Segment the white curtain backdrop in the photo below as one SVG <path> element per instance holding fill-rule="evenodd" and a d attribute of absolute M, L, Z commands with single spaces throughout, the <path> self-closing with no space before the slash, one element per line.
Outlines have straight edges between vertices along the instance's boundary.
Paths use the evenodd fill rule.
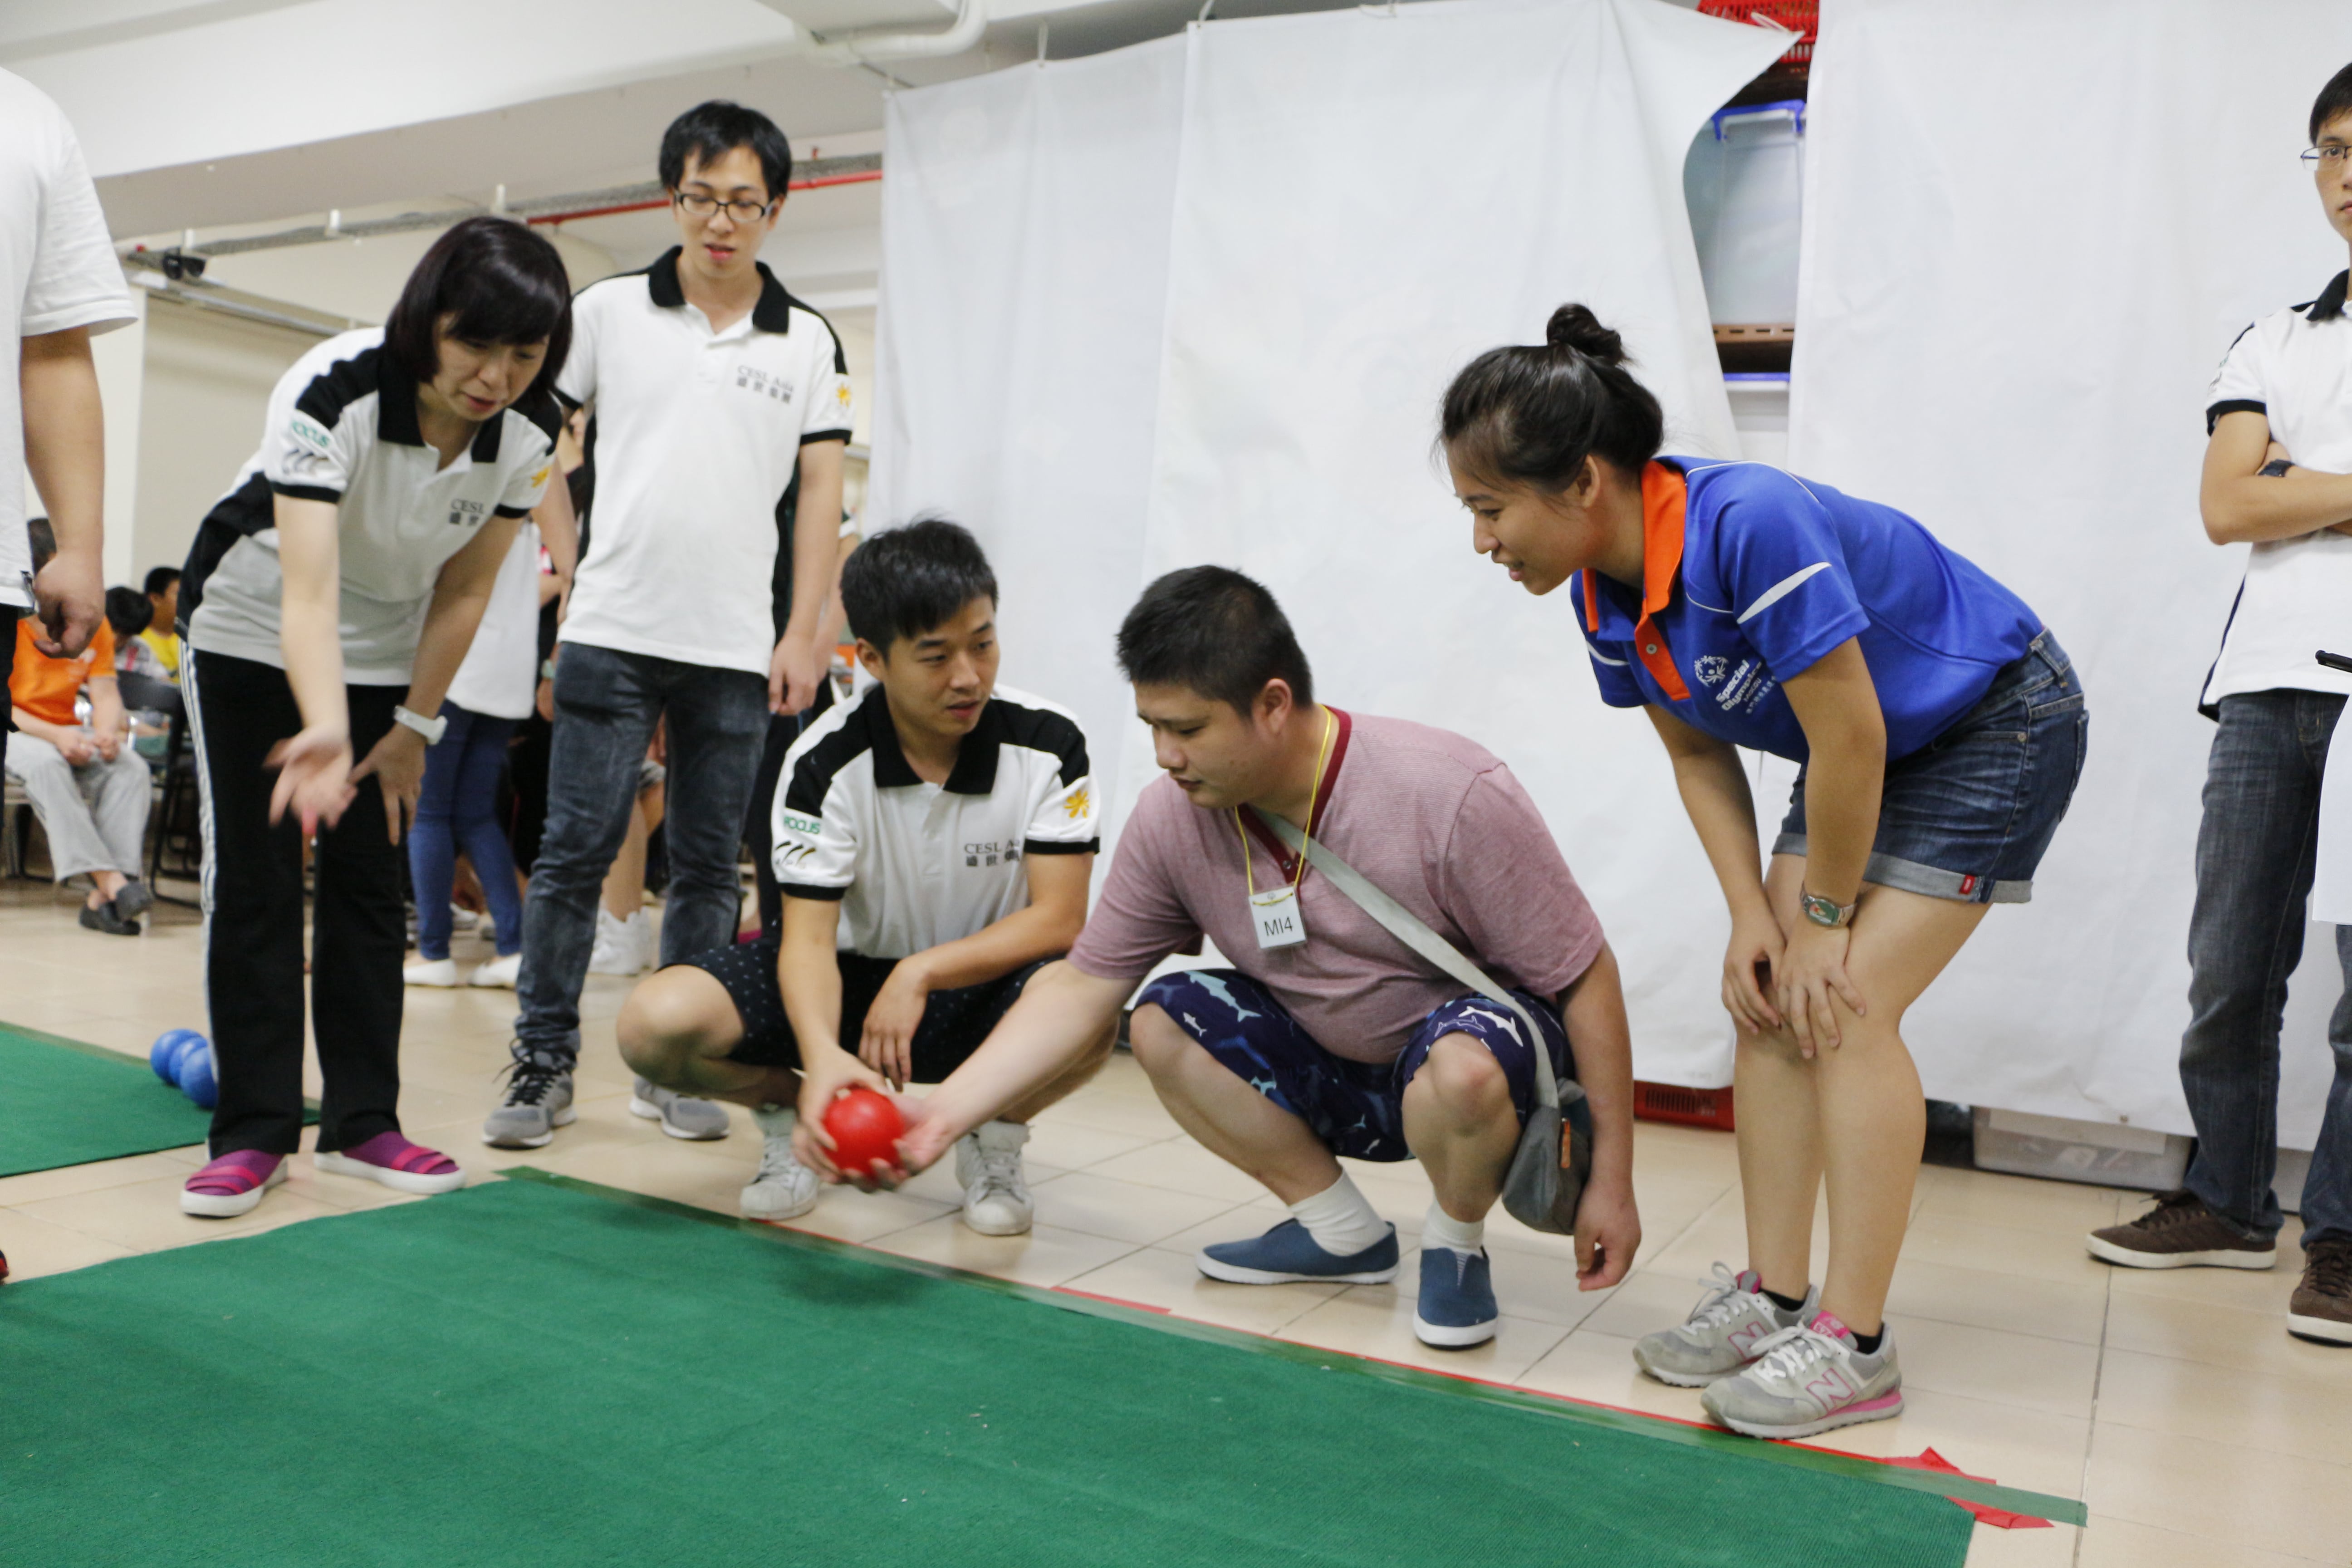
<path fill-rule="evenodd" d="M 2088 768 L 2028 907 L 1998 909 L 1916 1014 L 1911 1033 L 1930 1095 L 2010 1109 L 2188 1131 L 2174 1062 L 2187 1012 L 2185 946 L 2200 796 L 2211 727 L 2193 708 L 2242 568 L 2244 552 L 2207 543 L 2196 505 L 2207 384 L 2227 344 L 2254 316 L 2314 295 L 2346 262 L 2297 158 L 2316 90 L 2352 54 L 2352 6 L 2330 0 L 1826 0 L 1811 83 L 1805 221 L 1790 450 L 1792 469 L 1904 509 L 2018 591 L 2045 618 L 2082 669 L 2092 714 Z M 2316 926 L 2294 985 L 2282 1101 L 2282 1141 L 2307 1149 L 2321 1109 L 2326 1014 L 2341 990 L 2329 927 Z"/>
<path fill-rule="evenodd" d="M 1683 452 L 1737 453 L 1682 194 L 1682 156 L 1706 116 L 1780 53 L 1785 37 L 1644 0 L 1432 0 L 1408 6 L 1211 24 L 1169 44 L 896 95 L 889 111 L 874 523 L 941 506 L 979 529 L 1004 578 L 1005 678 L 1081 709 L 1117 818 L 1152 774 L 1149 746 L 1111 665 L 1110 633 L 1144 581 L 1177 566 L 1217 561 L 1259 575 L 1292 615 L 1328 701 L 1456 729 L 1502 755 L 1534 791 L 1626 966 L 1641 1075 L 1685 1084 L 1724 1081 L 1728 1047 L 1714 980 L 1727 924 L 1648 724 L 1601 707 L 1565 595 L 1533 602 L 1468 550 L 1468 527 L 1431 451 L 1438 397 L 1460 365 L 1496 342 L 1537 341 L 1553 307 L 1580 299 L 1625 335 Z"/>

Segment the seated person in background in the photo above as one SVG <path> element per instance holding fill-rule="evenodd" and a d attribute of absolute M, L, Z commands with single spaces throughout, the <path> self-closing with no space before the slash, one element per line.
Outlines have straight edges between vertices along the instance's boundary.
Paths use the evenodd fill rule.
<path fill-rule="evenodd" d="M 167 665 L 144 636 L 157 625 L 158 609 L 154 598 L 137 588 L 121 584 L 107 590 L 106 615 L 114 639 L 118 674 L 142 677 L 176 685 L 176 639 L 165 630 L 173 653 L 173 661 Z M 176 583 L 172 597 L 176 599 Z"/>
<path fill-rule="evenodd" d="M 1501 761 L 1469 741 L 1431 727 L 1318 706 L 1307 660 L 1271 593 L 1241 573 L 1205 565 L 1167 574 L 1148 588 L 1119 630 L 1117 653 L 1167 776 L 1146 787 L 1125 827 L 1101 900 L 1068 960 L 1042 973 L 984 1047 L 913 1110 L 900 1150 L 910 1171 L 938 1159 L 950 1140 L 1086 1062 L 1136 987 L 1163 959 L 1210 939 L 1234 967 L 1162 974 L 1136 996 L 1130 1042 L 1165 1107 L 1193 1139 L 1267 1186 L 1292 1215 L 1260 1237 L 1205 1247 L 1196 1261 L 1207 1277 L 1238 1283 L 1387 1282 L 1399 1271 L 1399 1238 L 1349 1177 L 1338 1158 L 1422 1162 L 1435 1195 L 1423 1220 L 1416 1335 L 1432 1346 L 1465 1347 L 1494 1338 L 1499 1316 L 1483 1234 L 1536 1094 L 1536 1060 L 1522 1021 L 1422 961 L 1242 807 L 1254 805 L 1310 835 L 1517 994 L 1533 1016 L 1558 1077 L 1580 1080 L 1594 1121 L 1593 1166 L 1575 1218 L 1575 1250 L 1583 1289 L 1619 1283 L 1641 1239 L 1633 1188 L 1631 1047 L 1618 972 L 1601 929 L 1531 799 Z M 1305 936 L 1264 942 L 1258 904 L 1288 888 Z"/>
<path fill-rule="evenodd" d="M 163 565 L 149 570 L 142 589 L 152 609 L 152 620 L 140 636 L 140 641 L 163 672 L 163 678 L 177 683 L 182 643 L 177 633 L 177 605 L 181 570 L 175 566 Z"/>
<path fill-rule="evenodd" d="M 138 916 L 153 902 L 151 889 L 138 877 L 151 795 L 151 771 L 131 743 L 129 721 L 117 692 L 112 627 L 102 621 L 81 656 L 68 659 L 42 654 L 33 637 L 40 623 L 28 617 L 19 621 L 10 689 L 16 736 L 5 752 L 5 772 L 23 785 L 47 837 L 55 880 L 87 875 L 93 885 L 79 918 L 84 927 L 113 934 L 139 935 Z M 29 526 L 36 572 L 55 553 L 56 542 L 46 518 L 35 518 Z M 86 730 L 77 719 L 76 700 L 86 686 L 90 697 L 90 724 Z"/>
<path fill-rule="evenodd" d="M 772 808 L 774 868 L 783 894 L 782 932 L 700 954 L 661 971 L 635 989 L 618 1020 L 620 1051 L 635 1071 L 661 1088 L 751 1106 L 766 1139 L 758 1175 L 741 1194 L 747 1217 L 786 1220 L 814 1207 L 831 1166 L 820 1116 L 839 1092 L 944 1079 L 981 1045 L 1043 963 L 1066 952 L 1082 929 L 1098 827 L 1084 735 L 1066 710 L 997 685 L 996 582 L 977 543 L 962 527 L 933 518 L 880 534 L 847 560 L 841 588 L 861 662 L 878 682 L 859 703 L 835 705 L 792 745 Z M 966 1224 L 986 1235 L 1026 1233 L 1034 1209 L 1019 1163 L 1028 1119 L 1087 1079 L 1109 1056 L 1118 1017 L 1115 1005 L 1045 1074 L 971 1120 L 956 1152 Z"/>

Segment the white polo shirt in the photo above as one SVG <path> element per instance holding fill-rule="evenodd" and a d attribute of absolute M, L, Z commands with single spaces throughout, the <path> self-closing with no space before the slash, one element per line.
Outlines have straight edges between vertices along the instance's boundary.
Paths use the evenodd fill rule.
<path fill-rule="evenodd" d="M 875 686 L 856 702 L 835 705 L 802 735 L 787 753 L 772 808 L 773 870 L 784 895 L 843 901 L 838 946 L 871 957 L 897 959 L 972 934 L 1029 903 L 1024 861 L 1031 855 L 1094 853 L 1099 847 L 1097 809 L 1083 734 L 1072 713 L 1057 705 L 999 685 L 942 785 L 918 777 L 900 747 L 882 686 Z"/>
<path fill-rule="evenodd" d="M 543 392 L 481 424 L 472 443 L 446 467 L 421 437 L 414 382 L 383 349 L 381 327 L 338 334 L 307 352 L 278 381 L 270 397 L 262 445 L 202 522 L 184 571 L 179 603 L 189 647 L 284 668 L 279 640 L 283 581 L 274 510 L 276 494 L 322 501 L 337 506 L 341 644 L 347 682 L 357 685 L 405 685 L 440 569 L 493 517 L 528 516 L 549 481 L 560 410 Z"/>
<path fill-rule="evenodd" d="M 592 406 L 596 421 L 596 493 L 588 552 L 579 566 L 562 640 L 766 676 L 775 643 L 772 594 L 781 538 L 791 523 L 777 513 L 805 443 L 849 439 L 853 409 L 845 353 L 825 319 L 793 299 L 762 265 L 761 299 L 747 316 L 717 333 L 683 295 L 675 247 L 643 271 L 601 280 L 574 298 L 572 344 L 557 391 L 570 402 Z"/>
<path fill-rule="evenodd" d="M 58 105 L 23 79 L 0 70 L 0 605 L 30 606 L 25 576 L 30 570 L 20 376 L 22 339 L 86 327 L 95 335 L 137 319 L 74 132 Z"/>
<path fill-rule="evenodd" d="M 2200 705 L 2210 712 L 2222 697 L 2274 689 L 2302 689 L 2352 695 L 2352 676 L 2315 663 L 2315 650 L 2352 653 L 2352 536 L 2325 529 L 2301 537 L 2255 542 Z M 2296 466 L 2332 474 L 2352 473 L 2352 319 L 2346 310 L 2348 273 L 2339 273 L 2315 300 L 2275 311 L 2252 323 L 2231 346 L 2210 388 L 2208 411 L 2209 434 L 2223 415 L 2241 411 L 2264 414 L 2273 439 L 2284 446 Z"/>
<path fill-rule="evenodd" d="M 527 521 L 521 524 L 497 576 L 470 647 L 446 694 L 446 700 L 476 714 L 517 721 L 528 718 L 533 706 L 541 662 L 538 648 L 541 611 L 539 594 L 542 549 L 537 524 Z"/>

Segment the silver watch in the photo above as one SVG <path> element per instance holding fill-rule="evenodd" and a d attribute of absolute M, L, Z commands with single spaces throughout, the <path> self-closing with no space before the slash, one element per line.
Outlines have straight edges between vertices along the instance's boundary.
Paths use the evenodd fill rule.
<path fill-rule="evenodd" d="M 430 746 L 438 743 L 446 731 L 447 721 L 446 718 L 438 716 L 429 718 L 415 712 L 404 706 L 396 706 L 393 715 L 395 722 L 415 732 Z"/>

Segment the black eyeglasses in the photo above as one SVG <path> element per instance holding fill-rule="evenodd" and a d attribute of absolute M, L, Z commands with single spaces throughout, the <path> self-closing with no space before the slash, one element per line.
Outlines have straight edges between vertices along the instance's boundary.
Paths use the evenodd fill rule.
<path fill-rule="evenodd" d="M 736 222 L 747 224 L 756 223 L 765 218 L 775 204 L 772 201 L 763 203 L 746 200 L 723 200 L 718 197 L 680 192 L 674 195 L 674 202 L 689 215 L 701 218 L 710 217 L 723 207 Z"/>
<path fill-rule="evenodd" d="M 2342 169 L 2345 165 L 2347 156 L 2352 156 L 2352 146 L 2330 143 L 2318 145 L 2306 149 L 2298 156 L 2307 164 L 2315 164 L 2332 173 Z"/>

